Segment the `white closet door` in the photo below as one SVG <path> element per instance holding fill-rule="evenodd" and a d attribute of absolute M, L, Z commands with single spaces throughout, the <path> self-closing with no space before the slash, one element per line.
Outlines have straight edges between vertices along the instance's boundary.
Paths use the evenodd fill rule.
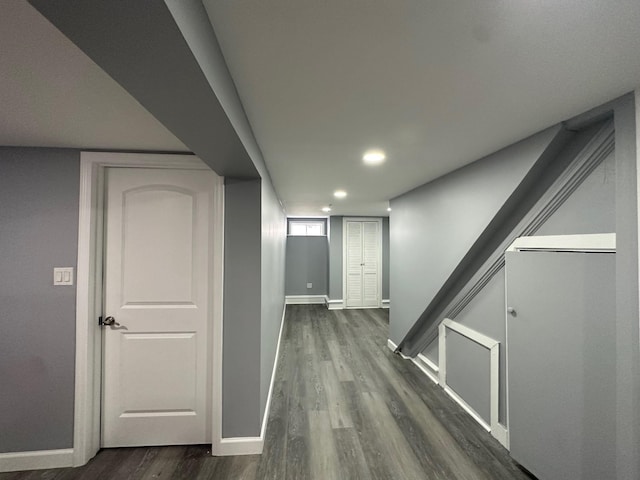
<path fill-rule="evenodd" d="M 346 250 L 347 254 L 346 265 L 346 307 L 357 307 L 362 306 L 363 300 L 363 277 L 362 273 L 363 253 L 362 247 L 363 231 L 363 227 L 361 222 L 353 222 L 349 221 L 347 224 L 347 232 L 346 236 L 347 246 Z"/>
<path fill-rule="evenodd" d="M 345 286 L 345 306 L 353 308 L 364 308 L 379 307 L 381 302 L 380 297 L 380 273 L 381 221 L 347 220 L 345 224 L 345 240 L 346 244 L 345 253 Z"/>
<path fill-rule="evenodd" d="M 105 282 L 104 315 L 113 316 L 120 325 L 104 326 L 103 425 L 103 447 L 207 443 L 209 435 L 208 392 L 208 278 L 210 221 L 212 214 L 212 190 L 215 174 L 204 171 L 120 168 L 107 170 Z"/>
<path fill-rule="evenodd" d="M 362 270 L 362 307 L 379 307 L 379 267 L 378 263 L 379 255 L 379 237 L 380 235 L 378 222 L 362 222 L 362 257 L 363 261 Z"/>

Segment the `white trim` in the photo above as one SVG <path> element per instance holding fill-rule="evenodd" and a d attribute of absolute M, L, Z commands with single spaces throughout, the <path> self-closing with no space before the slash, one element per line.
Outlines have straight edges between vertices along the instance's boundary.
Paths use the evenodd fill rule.
<path fill-rule="evenodd" d="M 269 390 L 263 418 L 260 437 L 264 440 L 266 432 L 270 410 L 272 397 L 273 388 L 275 383 L 275 379 L 278 365 L 280 348 L 284 326 L 286 311 L 286 305 L 284 305 L 283 310 L 277 345 L 276 349 Z"/>
<path fill-rule="evenodd" d="M 390 308 L 390 299 L 383 299 L 382 301 L 381 308 L 385 308 L 386 309 Z"/>
<path fill-rule="evenodd" d="M 286 304 L 283 311 L 272 373 L 268 395 L 262 422 L 260 437 L 232 437 L 228 438 L 214 437 L 214 441 L 212 445 L 212 456 L 230 456 L 241 455 L 262 454 L 270 410 L 273 391 L 277 369 L 286 313 Z"/>
<path fill-rule="evenodd" d="M 214 191 L 213 230 L 213 273 L 211 286 L 213 299 L 212 305 L 219 307 L 213 308 L 212 343 L 212 373 L 211 377 L 212 383 L 211 406 L 212 438 L 212 454 L 216 444 L 222 437 L 222 406 L 223 392 L 222 388 L 223 382 L 223 332 L 224 328 L 223 315 L 224 293 L 224 216 L 225 194 L 223 177 L 218 177 L 219 185 Z"/>
<path fill-rule="evenodd" d="M 1 453 L 0 456 L 0 472 L 10 472 L 28 470 L 64 468 L 73 466 L 74 457 L 74 453 L 73 449 L 57 449 L 53 450 Z"/>
<path fill-rule="evenodd" d="M 102 176 L 105 167 L 178 168 L 182 169 L 211 170 L 197 157 L 190 155 L 140 154 L 100 152 L 81 152 L 78 233 L 78 251 L 76 305 L 76 333 L 74 423 L 74 447 L 71 451 L 73 466 L 84 465 L 96 454 L 100 446 L 100 396 L 95 394 L 99 389 L 101 374 L 101 342 L 97 341 L 97 317 L 101 309 L 102 284 L 101 279 L 101 254 Z M 213 333 L 221 332 L 222 309 L 221 292 L 216 291 L 213 296 L 220 301 L 213 303 Z M 220 287 L 219 281 L 222 277 L 222 257 L 219 257 L 222 245 L 213 245 L 214 259 L 214 287 Z M 223 236 L 223 224 L 219 214 L 222 206 L 218 203 L 214 208 L 214 228 L 217 236 Z M 215 361 L 212 375 L 221 377 L 222 362 L 217 362 L 218 352 L 214 349 Z M 214 197 L 217 201 L 221 196 L 222 178 L 218 178 L 214 187 Z M 214 343 L 223 341 L 220 333 Z M 213 397 L 214 405 L 222 402 Z M 215 395 L 221 397 L 219 390 Z"/>
<path fill-rule="evenodd" d="M 579 252 L 590 253 L 615 253 L 616 249 L 616 233 L 608 233 L 606 234 L 557 235 L 549 236 L 533 236 L 516 238 L 506 251 L 510 252 L 527 251 Z"/>
<path fill-rule="evenodd" d="M 499 374 L 500 342 L 457 322 L 447 318 L 439 326 L 439 376 L 440 384 L 451 397 L 455 400 L 467 411 L 486 429 L 508 449 L 508 430 L 499 423 Z M 474 342 L 488 349 L 490 354 L 490 420 L 489 424 L 447 384 L 446 338 L 447 334 L 447 328 L 454 331 Z"/>
<path fill-rule="evenodd" d="M 238 437 L 222 438 L 217 445 L 215 451 L 215 456 L 228 456 L 245 455 L 262 454 L 264 443 L 264 438 L 262 437 Z"/>
<path fill-rule="evenodd" d="M 325 301 L 326 295 L 289 295 L 285 297 L 285 301 L 287 305 L 300 304 L 325 304 L 326 300 Z"/>
<path fill-rule="evenodd" d="M 411 360 L 427 375 L 429 379 L 433 381 L 435 384 L 439 385 L 439 367 L 432 361 L 422 354 L 419 354 Z"/>
<path fill-rule="evenodd" d="M 421 354 L 414 358 L 408 357 L 403 354 L 400 351 L 399 354 L 404 360 L 409 360 L 421 370 L 431 380 L 437 385 L 439 384 L 439 380 L 437 376 L 438 367 L 432 362 Z M 387 347 L 395 353 L 397 346 L 391 339 L 387 339 Z M 429 371 L 429 367 L 430 368 L 434 369 L 436 373 Z"/>
<path fill-rule="evenodd" d="M 344 306 L 343 299 L 329 299 L 328 296 L 325 296 L 325 303 L 329 311 L 330 310 L 340 310 L 344 309 Z"/>
<path fill-rule="evenodd" d="M 387 346 L 391 351 L 395 353 L 397 346 L 391 339 L 388 339 L 387 342 Z M 411 358 L 406 356 L 400 352 L 397 353 L 402 357 L 400 358 L 402 358 L 406 360 L 411 360 Z"/>
<path fill-rule="evenodd" d="M 488 432 L 491 432 L 491 427 L 470 405 L 450 387 L 447 385 L 443 385 L 444 391 L 457 403 L 472 417 Z"/>
<path fill-rule="evenodd" d="M 348 309 L 353 308 L 357 309 L 366 308 L 372 308 L 360 306 L 352 307 L 347 306 L 347 227 L 347 222 L 378 222 L 378 243 L 377 248 L 378 252 L 377 267 L 378 293 L 377 302 L 378 300 L 377 308 L 382 308 L 382 243 L 383 235 L 382 230 L 383 226 L 382 217 L 343 217 L 342 226 L 342 265 L 343 295 L 343 308 Z"/>

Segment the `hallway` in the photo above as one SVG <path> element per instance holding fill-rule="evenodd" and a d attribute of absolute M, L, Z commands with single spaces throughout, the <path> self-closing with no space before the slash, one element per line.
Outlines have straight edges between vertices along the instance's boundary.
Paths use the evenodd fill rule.
<path fill-rule="evenodd" d="M 288 305 L 263 456 L 210 457 L 207 446 L 128 448 L 103 450 L 87 465 L 81 468 L 0 474 L 0 480 L 145 479 L 373 479 L 527 479 L 497 442 L 411 363 L 393 354 L 387 347 L 388 310 L 329 310 L 319 305 Z"/>

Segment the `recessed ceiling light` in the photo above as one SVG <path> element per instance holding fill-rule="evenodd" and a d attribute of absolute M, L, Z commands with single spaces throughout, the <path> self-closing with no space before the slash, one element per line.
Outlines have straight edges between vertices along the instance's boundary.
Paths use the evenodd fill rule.
<path fill-rule="evenodd" d="M 372 165 L 378 165 L 382 163 L 386 158 L 385 152 L 381 150 L 368 150 L 363 156 L 363 160 L 365 164 Z"/>
<path fill-rule="evenodd" d="M 334 196 L 337 198 L 344 198 L 347 196 L 347 192 L 343 190 L 338 190 L 334 192 Z"/>
<path fill-rule="evenodd" d="M 392 210 L 391 207 L 388 207 L 387 210 L 389 212 Z"/>
<path fill-rule="evenodd" d="M 322 206 L 322 211 L 325 212 L 330 212 L 331 210 L 331 208 L 327 206 L 323 207 Z"/>

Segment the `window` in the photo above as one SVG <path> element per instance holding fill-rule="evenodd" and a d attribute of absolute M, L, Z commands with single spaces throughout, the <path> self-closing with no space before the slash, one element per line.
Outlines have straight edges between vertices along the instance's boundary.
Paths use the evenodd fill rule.
<path fill-rule="evenodd" d="M 326 236 L 326 219 L 288 219 L 288 235 L 295 236 Z"/>

